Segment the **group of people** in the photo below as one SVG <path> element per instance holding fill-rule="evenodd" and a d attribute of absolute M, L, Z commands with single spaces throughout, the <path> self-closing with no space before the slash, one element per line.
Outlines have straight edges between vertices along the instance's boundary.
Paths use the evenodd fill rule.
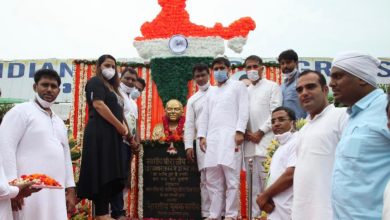
<path fill-rule="evenodd" d="M 286 219 L 313 220 L 346 219 L 390 219 L 390 185 L 384 190 L 390 178 L 390 113 L 387 95 L 377 87 L 376 78 L 380 63 L 376 58 L 365 54 L 353 52 L 342 54 L 335 58 L 332 64 L 329 86 L 323 74 L 314 70 L 298 71 L 298 55 L 292 50 L 286 50 L 277 57 L 285 80 L 281 86 L 263 77 L 264 65 L 262 59 L 255 55 L 247 57 L 244 63 L 247 79 L 251 81 L 248 87 L 242 82 L 230 79 L 231 65 L 228 59 L 221 57 L 214 59 L 211 66 L 216 85 L 210 85 L 210 65 L 198 64 L 193 67 L 193 78 L 199 89 L 187 102 L 184 141 L 188 160 L 197 161 L 200 173 L 201 207 L 202 217 L 209 219 L 237 219 L 239 206 L 240 173 L 243 168 L 247 170 L 248 180 L 252 178 L 251 212 L 254 217 L 265 211 L 271 220 Z M 88 198 L 94 202 L 96 220 L 125 219 L 123 192 L 129 172 L 131 154 L 138 151 L 141 142 L 137 131 L 138 113 L 136 100 L 145 88 L 145 82 L 134 69 L 128 67 L 119 72 L 115 58 L 110 55 L 103 55 L 97 61 L 96 75 L 86 82 L 85 93 L 89 111 L 87 124 L 84 132 L 82 160 L 79 181 L 75 184 L 69 148 L 67 130 L 64 122 L 50 109 L 60 91 L 61 79 L 56 71 L 48 69 L 38 70 L 34 76 L 35 100 L 17 105 L 6 114 L 0 127 L 0 219 L 38 219 L 42 220 L 67 219 L 67 214 L 73 212 L 78 199 Z M 40 190 L 31 187 L 32 182 L 10 186 L 10 182 L 22 174 L 43 173 L 57 180 L 65 189 L 59 190 Z M 348 107 L 339 108 L 328 102 L 329 87 L 331 87 L 335 101 Z M 295 121 L 305 118 L 306 124 L 297 132 Z M 266 160 L 272 157 L 269 168 Z M 271 153 L 270 144 L 274 149 Z"/>
<path fill-rule="evenodd" d="M 209 220 L 220 219 L 238 219 L 239 206 L 240 172 L 243 166 L 247 171 L 247 183 L 252 182 L 252 194 L 248 196 L 252 201 L 251 213 L 253 217 L 260 216 L 261 211 L 267 211 L 269 220 L 280 220 L 295 219 L 299 220 L 360 219 L 390 219 L 390 185 L 390 124 L 389 97 L 377 86 L 376 77 L 379 71 L 380 61 L 369 55 L 356 52 L 342 53 L 333 60 L 329 85 L 323 74 L 314 70 L 298 71 L 298 54 L 291 49 L 281 53 L 278 58 L 284 80 L 281 86 L 263 77 L 264 65 L 261 58 L 255 55 L 247 57 L 244 63 L 246 76 L 240 78 L 251 80 L 247 88 L 245 83 L 229 79 L 231 68 L 229 60 L 223 57 L 215 58 L 211 66 L 217 86 L 211 86 L 209 80 L 210 76 L 209 67 L 204 64 L 195 65 L 193 69 L 193 77 L 199 89 L 188 101 L 187 107 L 184 139 L 188 159 L 194 161 L 195 151 L 201 178 L 201 205 L 202 217 Z M 346 107 L 337 107 L 328 101 L 329 87 L 332 89 L 335 102 L 340 103 Z M 303 127 L 298 130 L 295 125 L 298 118 Z M 272 157 L 271 164 L 267 166 L 267 160 Z M 196 146 L 192 145 L 196 138 Z"/>
<path fill-rule="evenodd" d="M 14 106 L 5 116 L 0 127 L 0 220 L 6 220 L 15 219 L 64 220 L 75 211 L 75 206 L 78 200 L 86 198 L 92 200 L 94 204 L 96 219 L 126 219 L 124 208 L 123 194 L 128 178 L 131 154 L 138 151 L 140 140 L 137 130 L 138 114 L 136 99 L 140 96 L 146 85 L 144 80 L 138 76 L 137 72 L 130 67 L 126 67 L 120 73 L 114 57 L 110 55 L 103 55 L 97 60 L 96 76 L 88 80 L 85 90 L 89 112 L 87 125 L 84 133 L 82 159 L 79 180 L 76 187 L 74 179 L 71 157 L 69 148 L 67 128 L 62 120 L 52 111 L 51 107 L 60 91 L 61 79 L 56 71 L 49 69 L 38 70 L 35 74 L 33 88 L 36 94 L 34 100 Z M 8 184 L 12 180 L 18 178 L 22 175 L 36 173 L 46 174 L 59 182 L 64 189 L 50 190 L 40 190 L 31 187 L 32 182 L 14 185 Z M 109 207 L 111 207 L 111 216 L 109 216 Z"/>

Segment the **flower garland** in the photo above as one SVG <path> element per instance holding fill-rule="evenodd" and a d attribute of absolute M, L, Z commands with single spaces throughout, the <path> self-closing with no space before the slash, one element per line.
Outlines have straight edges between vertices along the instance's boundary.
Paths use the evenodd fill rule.
<path fill-rule="evenodd" d="M 243 17 L 233 22 L 229 26 L 225 27 L 218 22 L 212 27 L 206 27 L 202 25 L 198 25 L 190 21 L 190 16 L 186 9 L 186 0 L 159 0 L 158 2 L 162 9 L 156 17 L 150 22 L 145 22 L 140 28 L 142 36 L 134 38 L 134 45 L 141 57 L 145 59 L 149 59 L 157 57 L 171 57 L 178 56 L 170 51 L 168 47 L 168 42 L 171 37 L 178 34 L 183 35 L 187 38 L 188 43 L 188 47 L 184 54 L 185 56 L 206 57 L 210 56 L 214 57 L 220 54 L 224 54 L 225 45 L 223 40 L 228 40 L 228 47 L 237 53 L 241 53 L 249 32 L 255 29 L 256 25 L 253 19 L 249 17 Z"/>
<path fill-rule="evenodd" d="M 254 30 L 256 26 L 254 21 L 249 17 L 244 17 L 237 20 L 232 23 L 227 27 L 223 27 L 222 23 L 217 23 L 212 27 L 206 27 L 202 25 L 198 25 L 191 22 L 189 14 L 186 10 L 186 0 L 159 0 L 158 2 L 162 9 L 152 22 L 145 22 L 141 27 L 141 32 L 143 36 L 134 39 L 138 41 L 147 40 L 158 38 L 168 38 L 176 34 L 181 34 L 187 36 L 205 37 L 212 36 L 219 36 L 225 39 L 229 39 L 240 36 L 245 37 L 249 34 L 250 31 Z"/>
<path fill-rule="evenodd" d="M 178 122 L 178 124 L 175 130 L 173 131 L 170 130 L 169 125 L 169 120 L 167 116 L 163 116 L 163 119 L 164 135 L 165 133 L 164 137 L 163 137 L 159 140 L 163 142 L 167 142 L 170 144 L 168 148 L 167 149 L 167 153 L 169 153 L 171 155 L 175 155 L 177 154 L 177 150 L 174 145 L 174 142 L 179 142 L 183 141 L 184 125 L 185 121 L 185 117 L 183 116 L 181 116 Z"/>
<path fill-rule="evenodd" d="M 295 123 L 295 126 L 297 130 L 300 130 L 307 122 L 307 120 L 303 118 L 298 119 Z"/>
<path fill-rule="evenodd" d="M 271 165 L 272 158 L 274 154 L 280 145 L 280 144 L 276 139 L 272 139 L 270 145 L 267 147 L 267 151 L 266 158 L 262 163 L 264 169 L 264 173 L 266 173 L 267 174 L 265 178 L 265 186 L 267 186 L 268 179 L 270 175 L 269 170 L 270 172 L 270 163 Z"/>

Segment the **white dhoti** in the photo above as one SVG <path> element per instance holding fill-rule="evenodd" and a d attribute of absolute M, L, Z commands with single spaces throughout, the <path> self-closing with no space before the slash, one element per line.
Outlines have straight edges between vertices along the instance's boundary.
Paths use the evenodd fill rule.
<path fill-rule="evenodd" d="M 224 204 L 225 202 L 225 217 L 230 217 L 236 219 L 238 215 L 239 203 L 239 195 L 240 173 L 240 169 L 236 170 L 223 165 L 218 165 L 215 167 L 208 167 L 206 173 L 207 183 L 207 187 L 210 197 L 211 202 L 210 209 L 210 213 L 209 218 L 213 218 L 220 219 Z M 226 200 L 224 199 L 226 194 Z"/>
<path fill-rule="evenodd" d="M 264 191 L 265 185 L 264 181 L 266 177 L 262 163 L 265 161 L 264 157 L 255 156 L 253 157 L 245 157 L 245 163 L 247 182 L 247 188 L 249 193 L 249 179 L 250 175 L 249 168 L 249 159 L 253 159 L 253 164 L 252 185 L 252 193 L 251 198 L 252 196 L 252 217 L 256 217 L 260 215 L 261 211 L 259 207 L 256 202 L 257 195 Z"/>

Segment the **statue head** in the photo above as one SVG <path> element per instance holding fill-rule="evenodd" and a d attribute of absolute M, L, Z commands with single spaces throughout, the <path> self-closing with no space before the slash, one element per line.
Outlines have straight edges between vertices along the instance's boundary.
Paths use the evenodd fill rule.
<path fill-rule="evenodd" d="M 178 121 L 182 115 L 184 111 L 183 106 L 181 102 L 175 99 L 170 99 L 166 104 L 165 110 L 166 114 L 167 118 L 168 116 L 169 121 Z"/>

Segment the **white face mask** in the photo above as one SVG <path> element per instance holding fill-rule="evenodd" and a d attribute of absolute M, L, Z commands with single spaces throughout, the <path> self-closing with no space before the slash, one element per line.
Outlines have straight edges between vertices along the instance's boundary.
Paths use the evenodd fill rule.
<path fill-rule="evenodd" d="M 247 74 L 248 79 L 252 81 L 256 81 L 260 78 L 258 70 L 249 70 L 246 72 Z"/>
<path fill-rule="evenodd" d="M 102 69 L 102 73 L 104 77 L 108 80 L 112 79 L 113 78 L 115 74 L 115 70 L 112 68 L 104 68 L 106 69 Z"/>
<path fill-rule="evenodd" d="M 277 134 L 275 135 L 275 139 L 278 140 L 279 143 L 283 144 L 290 138 L 293 133 L 292 134 L 292 130 L 291 130 L 289 131 L 288 131 L 282 134 Z"/>
<path fill-rule="evenodd" d="M 134 89 L 134 87 L 129 87 L 127 86 L 123 83 L 121 83 L 120 86 L 123 91 L 128 94 L 132 94 L 131 93 Z"/>
<path fill-rule="evenodd" d="M 208 81 L 206 84 L 202 85 L 203 86 L 198 85 L 199 90 L 204 91 L 205 91 L 209 88 L 210 84 Z"/>
<path fill-rule="evenodd" d="M 292 76 L 297 72 L 297 68 L 296 67 L 293 71 L 285 73 L 283 73 L 286 78 L 290 78 Z"/>
<path fill-rule="evenodd" d="M 35 93 L 35 97 L 37 101 L 42 107 L 46 109 L 51 107 L 55 100 L 54 100 L 51 102 L 46 101 L 39 96 L 38 93 Z"/>
<path fill-rule="evenodd" d="M 141 94 L 138 89 L 133 89 L 133 90 L 130 95 L 133 100 L 137 99 Z"/>

